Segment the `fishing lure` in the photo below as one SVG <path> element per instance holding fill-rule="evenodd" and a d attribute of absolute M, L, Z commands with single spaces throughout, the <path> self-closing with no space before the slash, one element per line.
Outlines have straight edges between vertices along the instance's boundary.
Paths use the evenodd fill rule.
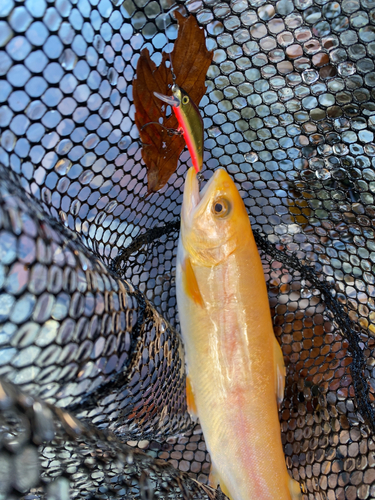
<path fill-rule="evenodd" d="M 201 171 L 203 164 L 203 152 L 204 134 L 203 121 L 198 108 L 186 92 L 175 83 L 172 85 L 172 96 L 166 96 L 157 92 L 153 92 L 155 96 L 171 106 L 175 114 L 179 124 L 179 126 L 183 133 L 189 152 L 191 156 L 193 165 L 197 173 Z"/>
<path fill-rule="evenodd" d="M 186 178 L 181 216 L 181 228 L 176 267 L 176 291 L 181 330 L 185 347 L 188 377 L 187 384 L 187 396 L 189 411 L 199 417 L 212 462 L 211 483 L 215 487 L 218 483 L 231 500 L 296 500 L 301 498 L 300 485 L 288 475 L 282 446 L 278 410 L 284 395 L 285 366 L 282 351 L 274 335 L 263 269 L 244 203 L 233 181 L 225 170 L 218 169 L 200 193 L 196 172 L 190 167 Z"/>

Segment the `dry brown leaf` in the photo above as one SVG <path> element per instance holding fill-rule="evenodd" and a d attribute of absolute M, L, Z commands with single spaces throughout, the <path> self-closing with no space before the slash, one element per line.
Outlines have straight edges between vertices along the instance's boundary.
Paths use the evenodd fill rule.
<path fill-rule="evenodd" d="M 166 116 L 167 106 L 161 100 L 154 96 L 154 91 L 166 95 L 171 95 L 172 77 L 171 70 L 165 66 L 170 57 L 165 53 L 158 68 L 151 59 L 148 50 L 144 49 L 141 53 L 137 66 L 136 77 L 133 81 L 133 94 L 136 111 L 135 120 L 143 144 L 142 151 L 142 157 L 146 165 L 148 174 L 148 194 L 161 189 L 176 170 L 179 157 L 185 146 L 185 141 L 182 135 L 170 135 L 166 129 L 150 122 L 161 122 L 168 129 L 178 129 L 178 123 L 173 111 L 170 116 Z M 198 105 L 206 91 L 205 79 L 208 68 L 211 63 L 213 53 L 206 49 L 204 30 L 199 27 L 195 18 L 191 16 L 184 18 L 179 12 L 175 12 L 179 27 L 178 36 L 171 57 L 177 85 L 185 90 L 193 101 Z"/>

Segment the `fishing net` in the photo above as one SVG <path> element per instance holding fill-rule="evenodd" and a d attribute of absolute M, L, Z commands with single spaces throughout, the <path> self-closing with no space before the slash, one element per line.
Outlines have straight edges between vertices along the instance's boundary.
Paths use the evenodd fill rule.
<path fill-rule="evenodd" d="M 190 160 L 187 150 L 182 153 L 177 171 L 162 190 L 147 197 L 147 178 L 134 117 L 132 82 L 141 49 L 147 48 L 156 64 L 160 63 L 162 50 L 171 50 L 178 31 L 172 11 L 176 6 L 184 15 L 193 14 L 206 33 L 207 45 L 215 54 L 207 75 L 207 91 L 199 106 L 205 125 L 204 177 L 208 180 L 216 166 L 224 166 L 234 179 L 246 204 L 263 262 L 275 332 L 283 351 L 287 372 L 285 398 L 279 414 L 287 466 L 308 499 L 350 500 L 375 498 L 374 392 L 375 388 L 375 234 L 374 230 L 375 154 L 374 56 L 375 52 L 375 5 L 373 0 L 282 0 L 190 1 L 174 3 L 170 0 L 54 0 L 0 1 L 0 378 L 0 499 L 141 498 L 225 498 L 207 485 L 210 461 L 199 424 L 193 424 L 186 412 L 184 360 L 175 299 L 175 260 L 183 182 Z"/>

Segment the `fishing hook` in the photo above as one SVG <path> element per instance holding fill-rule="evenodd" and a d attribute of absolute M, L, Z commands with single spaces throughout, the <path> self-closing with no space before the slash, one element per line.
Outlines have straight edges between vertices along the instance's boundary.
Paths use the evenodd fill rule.
<path fill-rule="evenodd" d="M 161 4 L 162 16 L 164 29 L 165 35 L 168 40 L 167 31 L 166 18 L 167 14 L 165 13 L 163 5 Z M 174 72 L 171 55 L 171 51 L 170 53 L 169 51 L 168 56 L 169 54 L 170 68 L 172 76 L 173 84 L 177 83 L 176 82 L 176 76 Z M 178 5 L 168 11 L 169 16 L 171 13 L 172 12 L 178 8 Z"/>
<path fill-rule="evenodd" d="M 199 185 L 199 189 L 201 189 L 202 182 L 204 181 L 204 177 L 201 171 L 200 170 L 197 174 L 197 178 Z"/>
<path fill-rule="evenodd" d="M 147 123 L 141 127 L 141 131 L 147 126 L 151 124 L 158 125 L 160 126 L 167 131 L 167 134 L 171 137 L 174 135 L 179 136 L 183 135 L 183 131 L 177 129 L 169 128 L 166 127 L 158 122 L 149 122 Z"/>

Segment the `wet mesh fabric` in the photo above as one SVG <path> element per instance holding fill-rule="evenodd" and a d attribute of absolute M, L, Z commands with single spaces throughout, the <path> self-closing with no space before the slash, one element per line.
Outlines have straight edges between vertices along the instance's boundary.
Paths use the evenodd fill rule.
<path fill-rule="evenodd" d="M 233 178 L 245 202 L 262 259 L 276 336 L 281 345 L 287 370 L 285 397 L 280 412 L 282 440 L 289 472 L 301 485 L 304 499 L 375 499 L 374 391 L 375 387 L 375 234 L 374 230 L 375 156 L 375 69 L 375 5 L 373 0 L 237 0 L 233 1 L 113 0 L 0 1 L 0 499 L 225 498 L 207 486 L 210 460 L 199 424 L 193 424 L 186 411 L 184 358 L 175 297 L 175 262 L 184 177 L 191 162 L 187 149 L 182 154 L 176 172 L 161 191 L 146 197 L 147 177 L 134 117 L 132 84 L 140 51 L 146 47 L 157 65 L 163 50 L 170 51 L 178 31 L 171 9 L 194 15 L 205 31 L 208 47 L 215 55 L 206 77 L 207 92 L 199 105 L 205 128 L 204 179 L 208 179 L 215 168 L 223 165 Z"/>

